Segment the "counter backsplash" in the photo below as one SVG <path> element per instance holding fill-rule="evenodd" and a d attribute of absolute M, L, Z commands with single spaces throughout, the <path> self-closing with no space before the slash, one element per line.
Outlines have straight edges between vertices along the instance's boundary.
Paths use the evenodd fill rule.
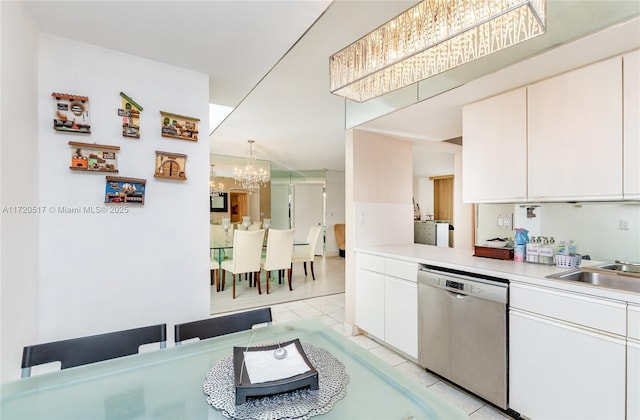
<path fill-rule="evenodd" d="M 563 203 L 546 203 L 544 204 L 478 204 L 476 219 L 476 245 L 482 245 L 489 239 L 497 237 L 514 237 L 514 227 L 527 229 L 530 236 L 554 237 L 556 243 L 573 240 L 577 244 L 576 253 L 590 255 L 593 260 L 612 261 L 618 259 L 628 261 L 640 261 L 640 203 L 583 203 L 579 204 Z"/>

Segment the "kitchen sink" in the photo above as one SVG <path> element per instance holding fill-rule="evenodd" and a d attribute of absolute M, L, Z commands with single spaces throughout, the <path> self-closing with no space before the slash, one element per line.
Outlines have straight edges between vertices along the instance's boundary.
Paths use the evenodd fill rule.
<path fill-rule="evenodd" d="M 618 272 L 640 274 L 640 265 L 630 264 L 618 263 L 609 264 L 603 265 L 598 267 L 598 269 L 606 270 L 610 270 Z"/>
<path fill-rule="evenodd" d="M 550 278 L 559 280 L 579 282 L 585 284 L 629 292 L 640 293 L 640 277 L 628 275 L 621 275 L 616 272 L 610 273 L 585 269 L 580 269 L 548 276 Z"/>

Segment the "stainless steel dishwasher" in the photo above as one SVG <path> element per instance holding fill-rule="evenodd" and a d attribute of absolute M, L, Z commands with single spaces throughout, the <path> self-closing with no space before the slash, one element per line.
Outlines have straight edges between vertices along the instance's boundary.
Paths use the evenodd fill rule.
<path fill-rule="evenodd" d="M 474 393 L 501 408 L 507 409 L 507 389 L 508 367 L 507 358 L 508 282 L 505 280 L 427 265 L 422 265 L 418 271 L 419 335 L 419 363 L 427 369 Z"/>

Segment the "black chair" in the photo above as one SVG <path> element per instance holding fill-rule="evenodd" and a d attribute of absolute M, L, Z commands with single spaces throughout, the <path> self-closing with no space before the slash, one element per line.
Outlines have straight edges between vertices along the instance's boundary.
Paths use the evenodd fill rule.
<path fill-rule="evenodd" d="M 197 338 L 201 340 L 218 336 L 251 329 L 254 325 L 262 323 L 271 323 L 272 319 L 271 308 L 269 307 L 223 316 L 211 318 L 174 325 L 174 339 L 176 345 L 180 345 L 182 341 Z"/>
<path fill-rule="evenodd" d="M 88 364 L 138 353 L 140 345 L 159 342 L 161 348 L 166 348 L 166 323 L 149 326 L 101 334 L 46 343 L 23 347 L 22 370 L 21 378 L 25 378 L 31 376 L 31 367 L 60 360 L 62 369 Z"/>

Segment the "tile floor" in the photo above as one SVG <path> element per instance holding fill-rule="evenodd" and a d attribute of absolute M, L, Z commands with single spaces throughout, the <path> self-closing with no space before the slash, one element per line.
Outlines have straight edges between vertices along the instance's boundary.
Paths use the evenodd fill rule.
<path fill-rule="evenodd" d="M 435 376 L 428 373 L 418 365 L 364 335 L 352 336 L 344 330 L 344 257 L 316 257 L 314 264 L 316 280 L 312 280 L 310 272 L 305 277 L 302 264 L 295 264 L 293 274 L 293 291 L 289 291 L 287 284 L 279 285 L 276 280 L 271 282 L 271 294 L 265 295 L 264 272 L 262 277 L 263 295 L 258 295 L 256 288 L 249 288 L 246 281 L 237 284 L 237 298 L 232 300 L 230 282 L 225 290 L 218 293 L 211 287 L 211 314 L 219 314 L 266 306 L 271 306 L 274 323 L 282 322 L 302 318 L 316 318 L 343 334 L 387 363 L 410 376 L 468 414 L 474 419 L 511 419 L 507 415 Z"/>
<path fill-rule="evenodd" d="M 277 279 L 271 279 L 270 284 L 270 294 L 266 295 L 265 276 L 264 271 L 261 276 L 262 294 L 258 294 L 257 288 L 250 288 L 247 281 L 236 280 L 236 298 L 232 299 L 231 274 L 227 272 L 225 290 L 217 293 L 214 287 L 211 287 L 211 315 L 269 305 L 272 305 L 314 297 L 330 295 L 345 292 L 345 274 L 344 258 L 336 257 L 316 257 L 314 263 L 315 282 L 312 277 L 308 266 L 308 276 L 304 275 L 303 265 L 299 263 L 294 264 L 292 279 L 293 291 L 289 290 L 285 279 L 282 284 L 278 284 Z"/>

